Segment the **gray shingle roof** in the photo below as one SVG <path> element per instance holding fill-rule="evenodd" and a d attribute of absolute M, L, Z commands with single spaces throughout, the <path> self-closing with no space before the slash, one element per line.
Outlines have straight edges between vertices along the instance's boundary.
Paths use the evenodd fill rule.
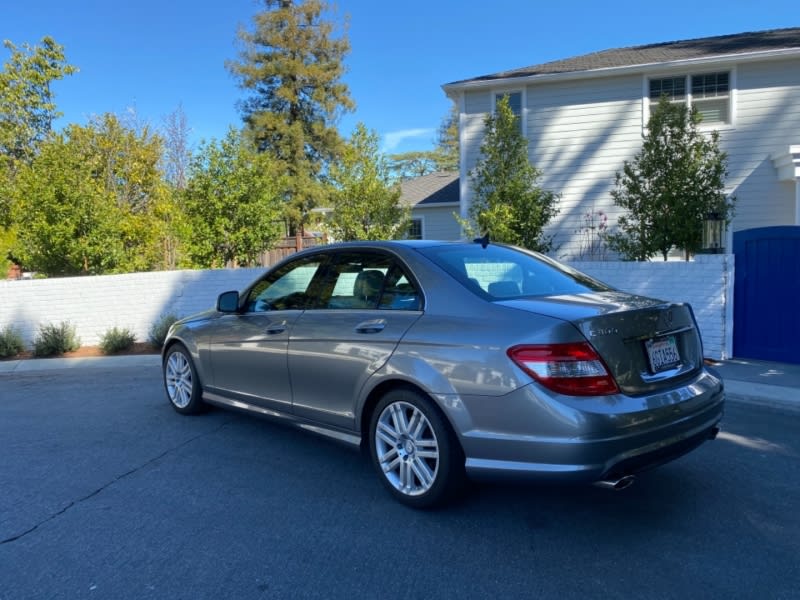
<path fill-rule="evenodd" d="M 458 203 L 460 198 L 459 177 L 458 172 L 438 172 L 401 181 L 401 194 L 400 203 L 414 207 L 434 205 L 444 203 Z"/>
<path fill-rule="evenodd" d="M 800 27 L 754 32 L 748 32 L 736 34 L 605 50 L 584 55 L 458 81 L 447 85 L 511 78 L 634 66 L 748 53 L 789 49 L 800 49 Z"/>

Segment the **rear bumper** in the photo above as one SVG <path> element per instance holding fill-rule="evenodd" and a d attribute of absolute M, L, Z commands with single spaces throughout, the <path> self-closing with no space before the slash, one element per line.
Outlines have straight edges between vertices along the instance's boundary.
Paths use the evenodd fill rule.
<path fill-rule="evenodd" d="M 466 456 L 466 470 L 475 479 L 513 479 L 586 483 L 635 473 L 663 464 L 691 451 L 715 435 L 724 410 L 724 395 L 721 381 L 704 370 L 695 380 L 658 395 L 641 398 L 614 396 L 603 398 L 580 399 L 549 396 L 534 384 L 501 398 L 463 399 L 470 424 L 486 422 L 485 415 L 492 413 L 488 427 L 462 429 L 460 437 Z"/>

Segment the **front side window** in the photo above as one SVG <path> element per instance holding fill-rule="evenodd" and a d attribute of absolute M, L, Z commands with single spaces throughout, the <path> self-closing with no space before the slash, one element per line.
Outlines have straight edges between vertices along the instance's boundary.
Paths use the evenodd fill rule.
<path fill-rule="evenodd" d="M 685 103 L 697 109 L 702 117 L 702 124 L 723 124 L 731 122 L 731 112 L 730 108 L 731 96 L 730 73 L 726 72 L 718 72 L 663 78 L 654 78 L 649 80 L 649 100 L 651 112 L 658 103 L 662 95 L 666 95 L 670 101 Z"/>
<path fill-rule="evenodd" d="M 324 259 L 319 256 L 314 256 L 292 262 L 258 282 L 249 291 L 245 305 L 245 312 L 262 312 L 273 310 L 303 309 L 316 303 L 320 269 Z"/>

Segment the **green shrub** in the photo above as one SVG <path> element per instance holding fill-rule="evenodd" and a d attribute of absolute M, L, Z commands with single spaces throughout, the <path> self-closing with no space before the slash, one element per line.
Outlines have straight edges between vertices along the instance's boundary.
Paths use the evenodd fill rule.
<path fill-rule="evenodd" d="M 113 327 L 113 328 L 105 332 L 101 338 L 100 345 L 100 349 L 102 353 L 107 355 L 129 350 L 135 342 L 135 335 L 130 329 Z"/>
<path fill-rule="evenodd" d="M 68 322 L 62 322 L 57 325 L 49 324 L 40 326 L 39 332 L 34 341 L 34 356 L 41 357 L 60 355 L 66 352 L 77 350 L 80 346 L 80 340 L 77 335 L 74 326 Z"/>
<path fill-rule="evenodd" d="M 173 323 L 179 320 L 179 317 L 172 313 L 163 315 L 150 327 L 148 338 L 149 343 L 158 348 L 162 348 L 168 332 Z"/>
<path fill-rule="evenodd" d="M 21 335 L 10 325 L 0 329 L 0 358 L 5 358 L 15 356 L 24 350 L 24 343 Z"/>

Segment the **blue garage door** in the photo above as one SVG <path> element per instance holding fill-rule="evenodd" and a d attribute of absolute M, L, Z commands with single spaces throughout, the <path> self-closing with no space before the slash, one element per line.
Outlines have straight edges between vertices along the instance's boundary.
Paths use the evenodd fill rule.
<path fill-rule="evenodd" d="M 795 363 L 800 363 L 800 227 L 784 226 L 746 230 L 734 233 L 735 274 L 734 291 L 734 356 L 739 357 Z"/>

